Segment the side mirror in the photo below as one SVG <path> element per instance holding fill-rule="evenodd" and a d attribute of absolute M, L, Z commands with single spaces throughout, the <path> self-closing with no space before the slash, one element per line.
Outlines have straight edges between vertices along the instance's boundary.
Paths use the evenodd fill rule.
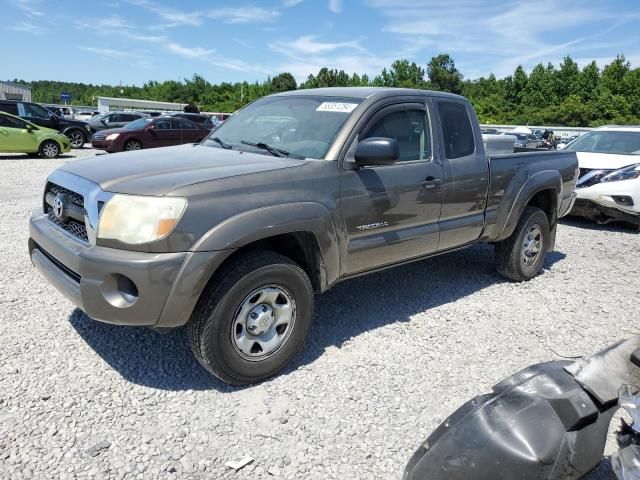
<path fill-rule="evenodd" d="M 151 131 L 155 129 L 155 125 L 148 125 L 143 129 L 146 131 Z"/>
<path fill-rule="evenodd" d="M 25 124 L 25 126 L 26 130 L 30 133 L 32 133 L 34 129 L 32 125 L 30 124 Z"/>
<path fill-rule="evenodd" d="M 355 161 L 358 166 L 374 165 L 390 165 L 395 163 L 399 158 L 399 147 L 397 141 L 394 139 L 378 137 L 372 137 L 364 140 L 359 143 L 354 154 Z"/>

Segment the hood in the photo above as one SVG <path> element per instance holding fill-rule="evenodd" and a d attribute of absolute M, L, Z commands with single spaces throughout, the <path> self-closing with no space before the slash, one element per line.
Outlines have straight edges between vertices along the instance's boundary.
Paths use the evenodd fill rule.
<path fill-rule="evenodd" d="M 305 165 L 306 161 L 297 159 L 281 158 L 255 153 L 227 150 L 220 148 L 187 144 L 178 146 L 101 155 L 63 165 L 60 169 L 79 176 L 98 184 L 105 191 L 117 193 L 160 196 L 167 194 L 174 190 L 197 183 L 237 176 Z"/>
<path fill-rule="evenodd" d="M 88 122 L 84 121 L 67 119 L 66 118 L 58 117 L 60 126 L 62 127 L 75 126 L 85 128 L 86 125 L 88 125 Z"/>
<path fill-rule="evenodd" d="M 640 155 L 634 155 L 608 154 L 603 153 L 581 152 L 576 152 L 580 169 L 618 169 L 635 164 L 640 163 Z"/>
<path fill-rule="evenodd" d="M 128 130 L 122 127 L 120 128 L 116 128 L 106 129 L 100 130 L 99 132 L 95 132 L 101 136 L 107 136 L 110 134 L 116 133 L 131 132 L 137 132 L 142 130 L 143 129 L 137 130 Z"/>

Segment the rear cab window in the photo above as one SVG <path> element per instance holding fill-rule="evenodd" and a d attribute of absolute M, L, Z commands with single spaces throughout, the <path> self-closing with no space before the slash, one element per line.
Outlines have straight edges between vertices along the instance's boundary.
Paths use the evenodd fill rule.
<path fill-rule="evenodd" d="M 441 125 L 446 158 L 453 159 L 469 156 L 475 152 L 475 143 L 473 129 L 471 121 L 466 105 L 463 103 L 451 101 L 438 101 L 438 112 Z"/>

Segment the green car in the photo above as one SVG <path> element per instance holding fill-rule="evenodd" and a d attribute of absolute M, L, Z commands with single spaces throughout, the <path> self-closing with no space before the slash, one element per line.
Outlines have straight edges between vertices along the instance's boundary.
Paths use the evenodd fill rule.
<path fill-rule="evenodd" d="M 31 156 L 41 156 L 45 158 L 57 158 L 62 153 L 70 152 L 70 143 L 68 138 L 64 135 L 55 130 L 37 126 L 20 118 L 4 112 L 0 112 L 0 153 L 25 153 Z"/>

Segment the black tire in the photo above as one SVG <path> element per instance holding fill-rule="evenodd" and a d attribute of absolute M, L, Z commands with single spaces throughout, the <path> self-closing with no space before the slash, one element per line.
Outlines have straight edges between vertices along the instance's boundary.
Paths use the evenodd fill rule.
<path fill-rule="evenodd" d="M 495 256 L 496 266 L 499 274 L 514 281 L 528 281 L 537 275 L 542 268 L 550 243 L 550 229 L 548 219 L 545 213 L 539 208 L 526 206 L 511 236 L 504 240 L 495 244 Z M 539 253 L 534 257 L 525 247 L 525 242 L 530 243 L 539 244 Z M 528 241 L 528 236 L 533 239 Z"/>
<path fill-rule="evenodd" d="M 124 148 L 125 151 L 133 151 L 142 149 L 142 143 L 138 140 L 133 139 L 135 140 L 130 140 L 125 143 Z"/>
<path fill-rule="evenodd" d="M 39 151 L 39 155 L 44 158 L 56 158 L 60 155 L 61 149 L 58 143 L 52 140 L 45 140 L 40 146 Z"/>
<path fill-rule="evenodd" d="M 87 136 L 82 130 L 78 129 L 72 129 L 64 133 L 69 138 L 70 144 L 72 148 L 77 149 L 83 148 L 84 145 L 87 141 Z"/>
<path fill-rule="evenodd" d="M 188 325 L 189 338 L 193 353 L 200 363 L 210 372 L 224 382 L 235 385 L 243 385 L 259 382 L 275 375 L 287 365 L 302 347 L 310 326 L 313 309 L 313 290 L 308 277 L 302 268 L 285 256 L 267 251 L 250 252 L 238 258 L 220 273 L 216 277 L 202 294 Z M 291 328 L 281 346 L 266 358 L 257 360 L 248 360 L 239 353 L 233 339 L 234 325 L 240 313 L 240 308 L 256 290 L 274 285 L 285 288 L 294 300 L 293 307 L 294 314 Z"/>

